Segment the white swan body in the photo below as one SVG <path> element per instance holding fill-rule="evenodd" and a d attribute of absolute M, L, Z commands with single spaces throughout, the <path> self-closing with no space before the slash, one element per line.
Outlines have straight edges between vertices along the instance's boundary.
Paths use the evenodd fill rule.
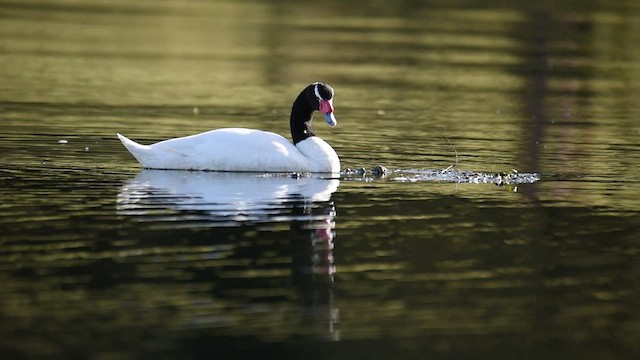
<path fill-rule="evenodd" d="M 333 127 L 337 124 L 333 111 L 333 88 L 327 84 L 316 82 L 306 87 L 298 96 L 293 104 L 290 121 L 290 127 L 293 140 L 293 144 L 280 135 L 266 131 L 238 128 L 229 128 L 214 130 L 194 135 L 162 141 L 148 146 L 139 144 L 118 133 L 117 135 L 123 144 L 144 168 L 155 169 L 266 172 L 293 172 L 338 173 L 340 169 L 340 161 L 334 149 L 327 143 L 313 134 L 311 126 L 314 111 L 322 112 L 328 124 Z"/>
<path fill-rule="evenodd" d="M 336 173 L 340 171 L 340 162 L 337 154 L 329 144 L 320 138 L 313 136 L 301 141 L 295 145 L 282 136 L 271 132 L 240 128 L 223 128 L 189 136 L 166 140 L 150 145 L 141 145 L 120 134 L 116 134 L 123 144 L 144 168 L 156 169 L 203 170 L 228 171 L 284 172 Z"/>

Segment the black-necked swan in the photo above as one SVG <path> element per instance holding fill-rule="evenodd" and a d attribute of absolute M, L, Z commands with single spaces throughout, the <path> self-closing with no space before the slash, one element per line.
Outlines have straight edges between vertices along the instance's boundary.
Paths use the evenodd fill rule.
<path fill-rule="evenodd" d="M 293 144 L 281 135 L 265 131 L 241 128 L 228 128 L 218 129 L 194 135 L 166 140 L 150 145 L 141 145 L 120 134 L 116 134 L 123 144 L 144 168 L 153 169 L 271 172 L 293 172 L 336 173 L 340 172 L 340 161 L 334 149 L 326 142 L 313 134 L 312 129 L 313 114 L 316 109 L 322 112 L 327 123 L 332 127 L 337 125 L 333 105 L 334 90 L 327 83 L 317 82 L 306 87 L 298 96 L 293 104 L 290 119 L 290 126 Z"/>

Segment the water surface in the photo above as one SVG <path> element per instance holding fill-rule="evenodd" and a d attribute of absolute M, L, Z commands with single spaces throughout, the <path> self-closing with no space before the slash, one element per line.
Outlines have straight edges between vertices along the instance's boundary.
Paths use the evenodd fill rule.
<path fill-rule="evenodd" d="M 543 2 L 532 4 L 403 1 L 391 3 L 367 2 L 185 2 L 177 0 L 99 3 L 0 1 L 0 325 L 0 353 L 5 358 L 200 358 L 267 355 L 289 358 L 431 358 L 636 359 L 640 353 L 640 309 L 638 305 L 640 136 L 638 7 L 633 1 Z M 318 79 L 334 85 L 338 126 L 333 129 L 318 121 L 314 130 L 336 149 L 345 167 L 370 169 L 379 163 L 406 176 L 449 168 L 491 174 L 517 171 L 540 174 L 538 182 L 502 185 L 431 181 L 397 181 L 397 176 L 345 175 L 336 180 L 313 176 L 142 171 L 114 135 L 118 131 L 144 144 L 225 126 L 261 128 L 288 136 L 288 115 L 294 98 L 305 85 Z"/>

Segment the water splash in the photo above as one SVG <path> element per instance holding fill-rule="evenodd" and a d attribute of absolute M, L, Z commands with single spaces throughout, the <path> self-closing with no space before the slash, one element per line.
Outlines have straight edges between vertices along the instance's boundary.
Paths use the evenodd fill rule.
<path fill-rule="evenodd" d="M 458 170 L 452 167 L 444 169 L 404 169 L 390 170 L 381 166 L 377 166 L 373 169 L 367 172 L 364 168 L 356 169 L 347 169 L 341 173 L 348 179 L 355 179 L 356 176 L 364 180 L 370 181 L 379 178 L 385 178 L 392 181 L 403 182 L 418 182 L 422 181 L 433 182 L 463 183 L 486 184 L 505 185 L 534 183 L 540 180 L 540 175 L 537 173 L 529 173 L 519 172 L 513 168 L 510 172 L 501 172 L 493 173 L 477 172 L 469 170 Z"/>

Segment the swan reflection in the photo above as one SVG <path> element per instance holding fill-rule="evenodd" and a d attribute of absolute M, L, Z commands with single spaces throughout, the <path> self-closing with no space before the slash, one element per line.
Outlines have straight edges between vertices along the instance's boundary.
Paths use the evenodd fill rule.
<path fill-rule="evenodd" d="M 117 198 L 117 210 L 119 214 L 138 216 L 138 221 L 155 221 L 159 220 L 185 222 L 180 225 L 198 226 L 198 221 L 206 221 L 209 227 L 214 222 L 219 226 L 228 226 L 239 225 L 246 222 L 275 222 L 291 220 L 301 216 L 306 220 L 320 220 L 326 218 L 326 214 L 316 216 L 310 213 L 296 214 L 295 208 L 329 201 L 339 185 L 339 180 L 308 177 L 280 176 L 250 173 L 165 171 L 165 170 L 144 170 L 123 186 Z"/>
<path fill-rule="evenodd" d="M 180 171 L 144 170 L 123 185 L 117 197 L 116 208 L 118 214 L 139 222 L 152 222 L 152 228 L 163 227 L 173 232 L 182 227 L 199 228 L 199 232 L 179 232 L 182 246 L 201 245 L 203 236 L 225 250 L 218 254 L 202 254 L 207 260 L 218 259 L 236 264 L 231 268 L 212 262 L 206 271 L 199 268 L 197 272 L 210 271 L 209 280 L 215 283 L 215 296 L 221 305 L 226 301 L 235 305 L 221 309 L 222 313 L 211 313 L 189 319 L 183 327 L 204 326 L 219 327 L 216 319 L 228 319 L 231 312 L 239 322 L 236 327 L 243 330 L 248 322 L 258 329 L 262 326 L 272 329 L 261 336 L 277 336 L 280 331 L 329 340 L 339 340 L 339 331 L 335 328 L 339 320 L 338 310 L 334 305 L 333 293 L 335 266 L 333 254 L 336 210 L 331 198 L 339 185 L 339 180 L 307 177 L 273 176 L 251 173 L 192 172 Z M 277 311 L 268 311 L 257 317 L 255 306 L 244 308 L 236 304 L 262 303 L 268 309 L 273 302 L 273 292 L 280 293 L 295 291 L 296 295 L 284 301 L 295 299 L 297 310 L 289 316 L 287 325 L 274 333 L 272 327 Z M 283 283 L 279 278 L 284 270 L 290 280 Z"/>

